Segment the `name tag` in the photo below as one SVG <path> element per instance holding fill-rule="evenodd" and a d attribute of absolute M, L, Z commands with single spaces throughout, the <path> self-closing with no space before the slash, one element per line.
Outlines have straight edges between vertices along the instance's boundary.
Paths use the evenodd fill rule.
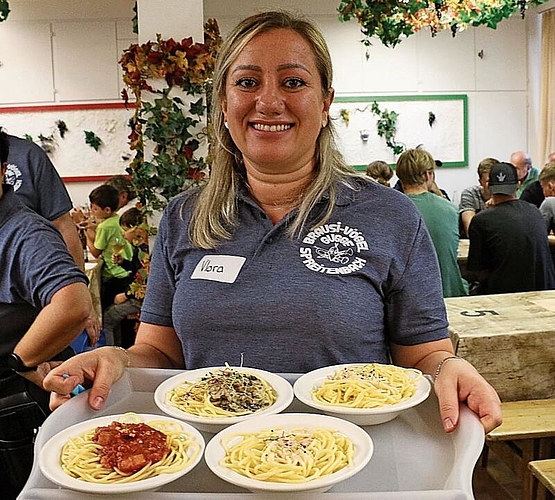
<path fill-rule="evenodd" d="M 200 279 L 209 280 L 227 283 L 234 283 L 246 259 L 244 257 L 225 255 L 206 255 L 199 262 L 191 275 L 191 279 Z"/>

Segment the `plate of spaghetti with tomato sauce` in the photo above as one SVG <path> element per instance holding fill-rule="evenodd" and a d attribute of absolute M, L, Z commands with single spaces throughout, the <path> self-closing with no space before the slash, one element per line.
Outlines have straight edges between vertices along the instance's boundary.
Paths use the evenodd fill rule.
<path fill-rule="evenodd" d="M 127 414 L 105 416 L 82 422 L 62 431 L 50 439 L 39 452 L 39 465 L 43 474 L 51 481 L 63 487 L 82 492 L 102 494 L 118 494 L 154 490 L 181 477 L 194 468 L 203 456 L 205 442 L 199 431 L 183 421 L 160 415 L 125 413 Z"/>

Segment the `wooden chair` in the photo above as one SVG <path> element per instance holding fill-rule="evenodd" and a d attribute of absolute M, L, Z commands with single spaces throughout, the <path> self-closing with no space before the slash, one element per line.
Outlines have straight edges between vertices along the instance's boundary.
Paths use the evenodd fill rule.
<path fill-rule="evenodd" d="M 532 484 L 536 500 L 553 500 L 555 493 L 555 459 L 548 459 L 546 460 L 542 460 L 532 461 L 528 464 L 533 476 L 533 484 Z"/>
<path fill-rule="evenodd" d="M 532 473 L 528 466 L 528 462 L 551 458 L 552 448 L 555 436 L 555 399 L 542 399 L 538 400 L 502 402 L 503 424 L 486 435 L 485 445 L 482 460 L 482 465 L 487 467 L 488 452 L 491 450 L 522 479 L 522 500 L 533 500 L 536 493 Z"/>

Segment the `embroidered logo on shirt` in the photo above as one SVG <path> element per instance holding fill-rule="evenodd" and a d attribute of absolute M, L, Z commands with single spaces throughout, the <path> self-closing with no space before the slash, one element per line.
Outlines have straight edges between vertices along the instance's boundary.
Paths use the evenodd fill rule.
<path fill-rule="evenodd" d="M 199 262 L 191 275 L 191 279 L 199 279 L 215 281 L 227 283 L 234 283 L 246 259 L 245 257 L 226 255 L 205 255 Z"/>
<path fill-rule="evenodd" d="M 5 183 L 13 186 L 14 191 L 18 191 L 22 184 L 22 174 L 19 168 L 14 164 L 8 163 L 6 173 L 4 179 L 5 179 Z"/>
<path fill-rule="evenodd" d="M 363 268 L 367 261 L 359 256 L 360 251 L 368 249 L 368 244 L 362 233 L 357 229 L 337 222 L 323 225 L 312 231 L 301 242 L 306 246 L 301 246 L 300 251 L 301 258 L 306 267 L 313 271 L 326 274 L 350 274 Z"/>

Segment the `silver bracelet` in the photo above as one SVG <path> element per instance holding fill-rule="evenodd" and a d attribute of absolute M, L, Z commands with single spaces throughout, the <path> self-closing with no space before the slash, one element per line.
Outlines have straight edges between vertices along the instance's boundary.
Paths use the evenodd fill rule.
<path fill-rule="evenodd" d="M 454 359 L 461 359 L 460 357 L 453 355 L 454 356 L 449 356 L 440 361 L 437 367 L 433 378 L 433 382 L 435 383 L 439 375 L 444 364 L 448 361 Z"/>

